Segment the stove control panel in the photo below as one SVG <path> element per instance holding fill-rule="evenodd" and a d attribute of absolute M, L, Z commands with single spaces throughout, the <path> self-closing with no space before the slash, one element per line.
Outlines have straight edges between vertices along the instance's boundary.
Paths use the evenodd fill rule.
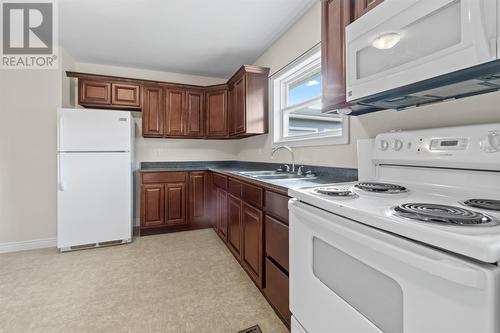
<path fill-rule="evenodd" d="M 373 151 L 372 162 L 376 165 L 384 164 L 458 168 L 489 170 L 500 170 L 500 123 L 492 124 L 476 125 L 409 131 L 395 131 L 376 135 Z"/>
<path fill-rule="evenodd" d="M 459 150 L 463 150 L 467 149 L 468 143 L 469 142 L 468 138 L 441 138 L 439 139 L 433 139 L 430 141 L 430 145 L 429 149 L 432 151 L 436 151 Z"/>

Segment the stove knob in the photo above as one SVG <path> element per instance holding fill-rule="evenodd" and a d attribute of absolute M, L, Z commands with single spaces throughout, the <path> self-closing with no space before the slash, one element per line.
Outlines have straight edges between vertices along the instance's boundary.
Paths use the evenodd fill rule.
<path fill-rule="evenodd" d="M 385 151 L 389 148 L 389 142 L 386 140 L 382 139 L 381 141 L 380 139 L 380 150 Z"/>
<path fill-rule="evenodd" d="M 399 139 L 395 139 L 393 142 L 393 147 L 395 151 L 400 151 L 403 147 L 403 142 L 400 140 Z"/>
<path fill-rule="evenodd" d="M 496 131 L 490 131 L 485 137 L 481 139 L 480 143 L 480 147 L 483 151 L 488 153 L 492 153 L 500 151 L 500 133 Z"/>

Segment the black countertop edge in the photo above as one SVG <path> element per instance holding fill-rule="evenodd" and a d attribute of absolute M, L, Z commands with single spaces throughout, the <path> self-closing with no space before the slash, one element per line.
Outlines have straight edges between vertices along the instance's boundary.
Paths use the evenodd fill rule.
<path fill-rule="evenodd" d="M 232 172 L 262 170 L 277 170 L 283 163 L 254 162 L 246 161 L 225 160 L 227 161 L 186 161 L 164 162 L 141 162 L 140 172 L 183 171 L 210 170 L 220 170 Z M 312 170 L 318 177 L 318 183 L 331 183 L 357 181 L 358 177 L 357 169 L 351 168 L 328 167 L 308 165 L 304 165 L 303 171 Z M 297 163 L 296 168 L 301 165 Z"/>

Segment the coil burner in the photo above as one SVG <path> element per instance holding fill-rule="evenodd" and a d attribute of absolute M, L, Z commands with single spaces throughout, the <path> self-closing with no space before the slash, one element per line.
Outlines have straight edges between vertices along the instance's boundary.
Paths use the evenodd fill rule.
<path fill-rule="evenodd" d="M 500 200 L 484 199 L 471 199 L 461 202 L 463 205 L 482 209 L 496 211 L 500 211 Z"/>
<path fill-rule="evenodd" d="M 317 193 L 327 195 L 334 197 L 353 197 L 357 195 L 353 192 L 353 191 L 348 188 L 336 187 L 320 187 L 313 190 Z"/>
<path fill-rule="evenodd" d="M 406 203 L 392 208 L 394 215 L 414 220 L 441 224 L 463 226 L 491 226 L 498 225 L 499 221 L 494 218 L 481 213 L 458 207 L 445 205 L 422 203 Z"/>
<path fill-rule="evenodd" d="M 357 184 L 356 183 L 355 188 L 365 191 L 375 193 L 384 193 L 397 194 L 407 192 L 408 190 L 407 188 L 400 185 L 392 184 L 388 183 L 370 182 L 361 182 Z"/>

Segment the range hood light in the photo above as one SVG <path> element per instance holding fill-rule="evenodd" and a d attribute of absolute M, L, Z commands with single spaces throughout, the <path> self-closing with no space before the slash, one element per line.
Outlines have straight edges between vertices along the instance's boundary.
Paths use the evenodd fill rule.
<path fill-rule="evenodd" d="M 374 41 L 373 39 L 372 45 L 374 48 L 382 50 L 386 49 L 390 49 L 400 42 L 401 38 L 401 35 L 397 33 L 387 33 L 377 37 Z"/>
<path fill-rule="evenodd" d="M 349 115 L 352 111 L 352 109 L 348 108 L 343 108 L 335 110 L 337 114 L 342 115 L 342 116 Z"/>

